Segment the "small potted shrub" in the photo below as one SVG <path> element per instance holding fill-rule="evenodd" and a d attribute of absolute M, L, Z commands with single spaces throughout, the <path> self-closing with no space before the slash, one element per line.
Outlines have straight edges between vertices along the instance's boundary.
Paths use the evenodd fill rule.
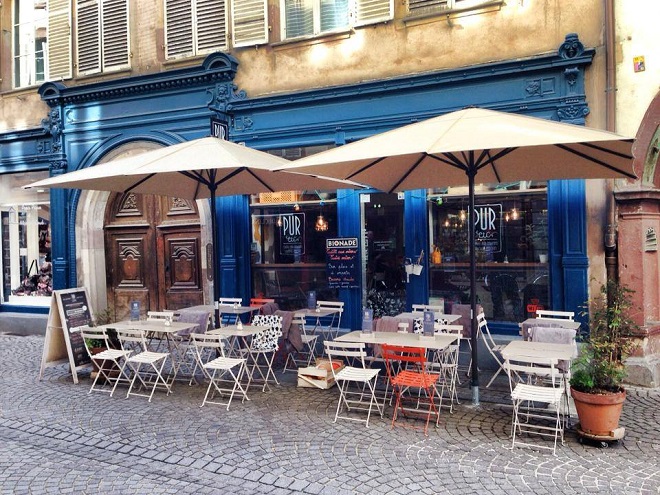
<path fill-rule="evenodd" d="M 626 373 L 624 361 L 637 345 L 633 334 L 638 327 L 630 316 L 632 305 L 631 298 L 632 290 L 613 282 L 601 286 L 600 295 L 588 304 L 591 315 L 590 322 L 590 334 L 585 340 L 579 358 L 573 362 L 570 384 L 580 423 L 578 431 L 582 435 L 603 440 L 610 438 L 617 439 L 623 437 L 623 429 L 619 429 L 618 424 L 626 394 L 623 384 Z"/>

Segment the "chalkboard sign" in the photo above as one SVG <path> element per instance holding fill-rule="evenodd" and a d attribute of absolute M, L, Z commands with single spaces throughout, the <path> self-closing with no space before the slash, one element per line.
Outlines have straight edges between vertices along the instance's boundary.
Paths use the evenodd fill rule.
<path fill-rule="evenodd" d="M 91 361 L 87 353 L 79 327 L 92 324 L 92 312 L 88 302 L 88 296 L 85 288 L 77 288 L 53 291 L 45 338 L 39 377 L 42 378 L 45 367 L 68 361 L 74 382 L 78 384 L 77 369 L 90 363 Z"/>
<path fill-rule="evenodd" d="M 360 275 L 359 270 L 360 266 L 358 242 L 358 238 L 335 238 L 326 240 L 326 254 L 328 285 L 330 289 L 342 289 L 359 288 Z"/>

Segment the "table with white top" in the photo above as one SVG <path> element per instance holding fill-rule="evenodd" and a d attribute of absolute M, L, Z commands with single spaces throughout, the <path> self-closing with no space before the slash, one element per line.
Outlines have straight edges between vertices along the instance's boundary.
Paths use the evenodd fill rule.
<path fill-rule="evenodd" d="M 140 320 L 136 321 L 126 320 L 99 326 L 100 328 L 111 329 L 120 329 L 141 330 L 146 335 L 153 334 L 157 334 L 162 337 L 166 345 L 172 361 L 172 368 L 168 377 L 172 382 L 178 378 L 180 367 L 185 364 L 185 353 L 181 351 L 180 342 L 175 337 L 180 332 L 189 332 L 193 330 L 198 326 L 197 323 L 183 322 L 174 321 L 170 322 L 164 319 L 155 319 L 151 320 Z M 157 351 L 159 346 L 155 346 L 154 351 Z M 148 343 L 151 344 L 153 340 Z"/>
<path fill-rule="evenodd" d="M 241 349 L 246 357 L 246 365 L 248 381 L 246 390 L 249 388 L 253 378 L 254 368 L 257 364 L 257 356 L 253 353 L 252 344 L 252 339 L 255 335 L 268 329 L 268 325 L 230 325 L 223 327 L 208 331 L 207 334 L 215 335 L 219 335 L 226 339 L 230 342 L 227 355 L 231 357 L 241 357 Z"/>
<path fill-rule="evenodd" d="M 218 305 L 221 322 L 222 320 L 222 315 L 235 315 L 237 318 L 245 314 L 250 313 L 258 312 L 263 305 L 245 306 L 237 306 L 230 304 L 221 304 L 223 305 Z M 184 309 L 191 310 L 209 311 L 214 316 L 215 307 L 212 305 L 197 305 Z"/>
<path fill-rule="evenodd" d="M 570 361 L 575 358 L 575 346 L 572 344 L 564 344 L 540 342 L 536 342 L 521 340 L 513 340 L 506 345 L 501 351 L 502 355 L 505 359 L 512 359 L 517 355 L 544 358 L 555 358 L 559 360 L 563 360 Z"/>
<path fill-rule="evenodd" d="M 339 308 L 326 307 L 313 309 L 306 308 L 293 311 L 294 314 L 300 314 L 310 318 L 315 318 L 315 323 L 309 333 L 315 335 L 323 333 L 328 333 L 332 336 L 332 327 L 337 316 L 342 310 Z M 330 323 L 326 326 L 322 325 L 321 319 L 326 317 L 332 317 Z"/>
<path fill-rule="evenodd" d="M 383 345 L 384 344 L 411 347 L 419 347 L 431 350 L 443 350 L 456 341 L 458 335 L 438 333 L 433 336 L 425 336 L 421 334 L 390 332 L 374 332 L 366 333 L 360 330 L 356 330 L 340 336 L 334 340 L 338 342 L 363 343 Z"/>

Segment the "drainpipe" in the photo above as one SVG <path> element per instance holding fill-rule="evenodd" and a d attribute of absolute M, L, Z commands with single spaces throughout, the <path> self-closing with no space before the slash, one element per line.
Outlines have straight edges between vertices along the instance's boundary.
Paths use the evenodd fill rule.
<path fill-rule="evenodd" d="M 616 78 L 615 55 L 615 35 L 614 0 L 604 0 L 604 43 L 606 63 L 606 88 L 605 92 L 606 98 L 606 130 L 616 132 Z M 608 182 L 609 195 L 606 204 L 607 224 L 604 242 L 606 274 L 608 281 L 618 282 L 617 236 L 616 215 L 616 204 L 614 196 L 614 190 L 615 180 L 611 178 Z"/>

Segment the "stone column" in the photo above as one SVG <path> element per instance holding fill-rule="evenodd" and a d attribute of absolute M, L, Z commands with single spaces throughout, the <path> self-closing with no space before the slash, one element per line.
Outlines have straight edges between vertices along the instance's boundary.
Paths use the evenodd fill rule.
<path fill-rule="evenodd" d="M 652 387 L 660 387 L 660 253 L 658 243 L 660 232 L 660 190 L 653 187 L 640 188 L 638 183 L 637 187 L 615 192 L 618 209 L 618 231 L 619 277 L 620 283 L 634 290 L 632 307 L 641 309 L 633 316 L 640 327 L 640 345 L 633 355 L 626 362 L 628 373 L 627 382 L 631 384 Z"/>

